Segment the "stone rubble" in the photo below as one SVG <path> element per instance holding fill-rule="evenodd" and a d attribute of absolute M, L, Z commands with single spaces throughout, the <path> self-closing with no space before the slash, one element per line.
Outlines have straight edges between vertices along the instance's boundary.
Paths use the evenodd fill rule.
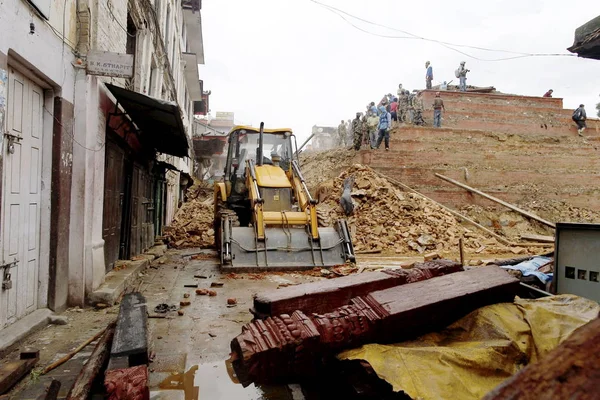
<path fill-rule="evenodd" d="M 457 252 L 459 240 L 463 236 L 465 249 L 473 251 L 484 248 L 486 253 L 505 253 L 508 249 L 496 240 L 469 227 L 463 226 L 457 218 L 436 204 L 415 194 L 401 191 L 388 181 L 382 178 L 367 166 L 355 164 L 334 179 L 321 184 L 326 190 L 317 189 L 321 193 L 326 193 L 318 207 L 319 222 L 321 226 L 329 226 L 337 219 L 346 218 L 350 227 L 356 252 L 378 252 L 408 255 L 432 253 Z M 350 217 L 345 216 L 339 202 L 344 179 L 351 175 L 356 180 L 351 194 L 355 205 L 354 213 Z"/>

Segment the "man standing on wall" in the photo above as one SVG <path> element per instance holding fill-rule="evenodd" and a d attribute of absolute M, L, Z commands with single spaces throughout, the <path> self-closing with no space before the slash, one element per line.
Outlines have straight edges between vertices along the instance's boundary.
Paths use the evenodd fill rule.
<path fill-rule="evenodd" d="M 438 128 L 441 127 L 442 113 L 442 111 L 446 112 L 445 111 L 444 103 L 440 96 L 440 92 L 436 92 L 436 93 L 433 104 L 434 115 L 433 116 L 434 120 L 434 124 L 433 125 Z"/>
<path fill-rule="evenodd" d="M 371 149 L 374 149 L 376 144 L 377 138 L 377 127 L 379 123 L 379 119 L 377 115 L 377 113 L 370 113 L 370 114 L 367 120 L 368 132 L 370 141 L 370 145 Z"/>
<path fill-rule="evenodd" d="M 383 106 L 380 106 L 380 114 L 378 128 L 379 133 L 376 145 L 377 150 L 379 148 L 383 139 L 385 139 L 385 150 L 388 151 L 390 147 L 390 137 L 389 133 L 391 126 L 391 115 L 387 112 Z"/>
<path fill-rule="evenodd" d="M 461 61 L 459 68 L 455 71 L 455 76 L 460 79 L 459 80 L 459 90 L 463 92 L 467 91 L 466 90 L 466 76 L 469 71 L 470 73 L 470 70 L 466 69 L 465 66 L 465 61 Z"/>
<path fill-rule="evenodd" d="M 361 117 L 361 113 L 357 111 L 356 116 L 356 117 L 352 122 L 353 142 L 354 150 L 358 151 L 360 148 L 362 141 L 362 131 L 363 129 Z"/>
<path fill-rule="evenodd" d="M 432 66 L 430 65 L 430 61 L 428 61 L 425 63 L 426 71 L 426 89 L 432 89 L 432 85 L 433 75 Z"/>
<path fill-rule="evenodd" d="M 337 140 L 337 144 L 340 148 L 345 146 L 346 132 L 346 126 L 344 120 L 341 120 L 341 122 L 338 128 L 337 132 L 338 136 Z"/>

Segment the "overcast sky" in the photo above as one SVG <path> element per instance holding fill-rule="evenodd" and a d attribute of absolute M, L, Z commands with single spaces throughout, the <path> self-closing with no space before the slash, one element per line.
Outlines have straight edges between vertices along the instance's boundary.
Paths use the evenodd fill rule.
<path fill-rule="evenodd" d="M 312 125 L 337 126 L 341 119 L 353 118 L 357 111 L 363 111 L 367 102 L 378 101 L 385 93 L 394 92 L 400 82 L 409 90 L 424 88 L 425 61 L 431 61 L 434 71 L 434 84 L 455 79 L 454 71 L 463 59 L 471 71 L 467 83 L 479 86 L 494 86 L 502 92 L 526 95 L 540 96 L 549 88 L 554 89 L 554 97 L 563 97 L 565 108 L 574 108 L 584 102 L 589 116 L 595 115 L 595 105 L 600 99 L 600 61 L 568 57 L 533 57 L 494 62 L 477 60 L 434 43 L 415 39 L 382 38 L 360 31 L 335 14 L 309 0 L 204 0 L 202 12 L 205 64 L 199 67 L 205 90 L 211 90 L 210 105 L 212 116 L 218 111 L 235 111 L 236 122 L 257 125 L 263 120 L 267 127 L 291 127 L 301 140 L 309 136 Z M 433 0 L 416 2 L 392 0 L 323 0 L 322 2 L 367 20 L 432 39 L 473 46 L 527 53 L 568 53 L 566 48 L 572 45 L 575 29 L 600 14 L 600 2 L 596 0 L 462 0 L 458 2 Z M 480 59 L 494 59 L 514 56 L 514 54 L 459 48 L 463 52 Z M 400 36 L 404 34 L 368 24 L 347 17 L 356 27 L 381 35 Z"/>

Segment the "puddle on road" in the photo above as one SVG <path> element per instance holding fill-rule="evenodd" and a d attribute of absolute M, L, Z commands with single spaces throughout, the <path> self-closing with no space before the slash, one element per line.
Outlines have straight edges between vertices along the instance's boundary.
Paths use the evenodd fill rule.
<path fill-rule="evenodd" d="M 236 380 L 230 361 L 220 361 L 214 363 L 198 365 L 193 367 L 184 374 L 174 374 L 161 383 L 159 386 L 162 390 L 184 390 L 185 394 L 185 400 L 229 400 L 233 399 L 240 400 L 298 400 L 303 399 L 291 395 L 288 386 L 257 386 L 253 384 L 245 388 Z"/>

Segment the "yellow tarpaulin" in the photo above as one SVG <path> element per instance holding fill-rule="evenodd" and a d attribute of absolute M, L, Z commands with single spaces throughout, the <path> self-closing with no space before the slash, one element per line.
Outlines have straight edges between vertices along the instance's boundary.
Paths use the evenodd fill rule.
<path fill-rule="evenodd" d="M 524 300 L 517 297 L 514 303 L 504 303 L 484 307 L 471 313 L 439 333 L 429 333 L 415 340 L 389 345 L 369 344 L 356 349 L 345 351 L 337 356 L 342 360 L 364 360 L 368 362 L 380 378 L 390 383 L 395 391 L 403 391 L 414 399 L 432 400 L 437 399 L 452 399 L 471 400 L 480 399 L 488 392 L 529 363 L 536 361 L 563 341 L 575 330 L 598 316 L 600 306 L 596 302 L 571 295 L 561 295 L 534 300 Z"/>

